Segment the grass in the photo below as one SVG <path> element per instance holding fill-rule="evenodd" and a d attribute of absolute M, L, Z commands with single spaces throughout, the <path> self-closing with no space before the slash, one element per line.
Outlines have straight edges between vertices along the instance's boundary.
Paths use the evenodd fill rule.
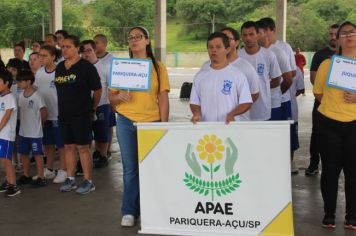
<path fill-rule="evenodd" d="M 182 35 L 183 25 L 183 21 L 177 18 L 170 18 L 172 19 L 167 19 L 167 51 L 170 52 L 202 52 L 206 51 L 205 40 L 197 39 L 195 39 L 195 37 L 191 35 Z"/>

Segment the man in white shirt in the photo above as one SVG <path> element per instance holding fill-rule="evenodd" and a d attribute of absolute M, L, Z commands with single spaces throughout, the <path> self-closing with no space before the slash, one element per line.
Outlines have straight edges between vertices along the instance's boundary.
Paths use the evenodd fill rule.
<path fill-rule="evenodd" d="M 243 24 L 241 28 L 242 36 L 242 40 L 244 41 L 245 47 L 238 52 L 239 56 L 244 59 L 248 61 L 255 69 L 259 77 L 260 89 L 259 97 L 255 103 L 252 106 L 250 110 L 250 116 L 251 120 L 264 121 L 271 119 L 271 89 L 278 87 L 280 84 L 280 80 L 281 72 L 275 55 L 269 51 L 263 48 L 258 45 L 258 29 L 256 23 L 251 21 L 248 21 Z"/>
<path fill-rule="evenodd" d="M 293 79 L 296 75 L 296 67 L 297 69 L 294 53 L 291 47 L 288 43 L 278 40 L 277 41 L 276 34 L 276 28 L 274 20 L 272 18 L 266 17 L 268 18 L 264 18 L 260 19 L 267 27 L 266 33 L 269 40 L 269 41 L 277 47 L 283 50 L 286 54 L 290 64 L 292 73 L 292 77 Z M 288 119 L 290 116 L 291 111 L 290 98 L 290 91 L 287 91 L 283 93 L 282 98 L 282 119 Z M 289 88 L 292 83 L 291 81 L 288 88 Z M 286 85 L 285 90 L 287 87 Z"/>
<path fill-rule="evenodd" d="M 256 23 L 259 29 L 259 34 L 258 32 L 259 38 L 258 43 L 263 47 L 269 50 L 274 53 L 277 59 L 282 75 L 283 80 L 280 86 L 273 89 L 271 89 L 272 101 L 272 115 L 271 120 L 291 120 L 291 111 L 289 108 L 287 114 L 284 114 L 281 107 L 282 101 L 282 95 L 288 100 L 284 102 L 290 102 L 290 95 L 289 88 L 292 83 L 293 79 L 293 75 L 289 60 L 285 52 L 281 49 L 272 44 L 267 36 L 266 32 L 268 28 L 266 24 L 262 21 L 257 21 Z M 289 103 L 287 107 L 290 107 Z"/>
<path fill-rule="evenodd" d="M 81 44 L 81 51 L 82 57 L 92 63 L 96 68 L 100 77 L 101 84 L 102 88 L 102 92 L 100 100 L 96 110 L 96 120 L 93 121 L 93 126 L 95 145 L 96 150 L 93 154 L 93 160 L 95 168 L 100 168 L 104 167 L 108 165 L 107 153 L 108 149 L 110 128 L 110 117 L 111 107 L 108 98 L 108 91 L 109 69 L 109 64 L 102 61 L 97 58 L 96 53 L 96 43 L 92 40 L 84 40 Z"/>
<path fill-rule="evenodd" d="M 237 116 L 242 114 L 248 110 L 251 107 L 252 101 L 251 95 L 246 77 L 234 66 L 230 65 L 227 56 L 230 49 L 229 40 L 227 36 L 220 32 L 215 32 L 208 37 L 207 44 L 208 51 L 211 63 L 209 68 L 202 68 L 197 74 L 194 79 L 190 100 L 190 107 L 193 114 L 192 121 L 194 123 L 201 121 L 224 121 L 228 123 L 236 120 Z"/>
<path fill-rule="evenodd" d="M 291 47 L 288 43 L 278 40 L 277 41 L 276 32 L 276 28 L 274 20 L 271 18 L 268 17 L 260 19 L 267 27 L 266 33 L 269 40 L 269 41 L 277 47 L 283 50 L 286 54 L 288 58 L 291 67 L 292 73 L 292 74 L 293 79 L 296 75 L 296 71 L 297 67 L 296 65 L 294 53 Z M 289 90 L 283 94 L 282 99 L 281 111 L 282 113 L 282 119 L 286 120 L 287 119 L 291 119 L 291 105 L 290 98 L 291 94 Z M 295 163 L 292 156 L 291 155 L 292 160 L 292 164 L 291 169 L 292 174 L 296 174 L 298 173 L 298 169 L 296 168 Z"/>
<path fill-rule="evenodd" d="M 96 57 L 110 68 L 111 62 L 114 57 L 111 53 L 107 52 L 107 46 L 108 42 L 107 37 L 103 34 L 97 34 L 94 38 L 94 39 L 96 46 Z M 113 134 L 113 129 L 116 125 L 116 118 L 115 113 L 111 107 L 110 117 L 110 121 L 109 119 L 110 125 L 110 131 L 109 136 L 108 151 L 107 155 L 109 159 L 111 155 L 110 149 L 111 149 L 112 138 Z"/>

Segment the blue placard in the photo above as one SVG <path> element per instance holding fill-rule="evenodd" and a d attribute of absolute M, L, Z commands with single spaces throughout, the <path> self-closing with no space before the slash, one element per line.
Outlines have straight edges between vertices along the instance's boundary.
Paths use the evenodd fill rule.
<path fill-rule="evenodd" d="M 356 92 L 356 59 L 346 57 L 335 55 L 331 58 L 331 64 L 328 73 L 327 86 L 338 88 L 349 91 Z"/>
<path fill-rule="evenodd" d="M 151 66 L 152 60 L 142 59 L 120 58 L 112 58 L 110 66 L 109 88 L 128 90 L 132 90 L 149 91 L 151 83 Z"/>

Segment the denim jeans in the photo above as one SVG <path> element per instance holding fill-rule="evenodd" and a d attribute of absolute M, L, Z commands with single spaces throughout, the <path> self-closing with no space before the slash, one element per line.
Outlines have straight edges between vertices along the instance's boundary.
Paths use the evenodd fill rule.
<path fill-rule="evenodd" d="M 132 215 L 136 217 L 140 215 L 139 188 L 139 181 L 138 158 L 137 133 L 137 128 L 133 125 L 133 121 L 119 114 L 118 113 L 117 120 L 116 132 L 120 147 L 123 167 L 123 181 L 124 187 L 122 204 L 121 211 L 122 215 Z"/>

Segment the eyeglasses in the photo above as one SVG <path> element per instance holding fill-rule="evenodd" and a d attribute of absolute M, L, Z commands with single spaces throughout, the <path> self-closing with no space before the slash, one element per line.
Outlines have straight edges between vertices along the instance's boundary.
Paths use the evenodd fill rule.
<path fill-rule="evenodd" d="M 145 36 L 141 34 L 133 36 L 130 36 L 127 38 L 128 42 L 135 41 L 139 41 Z"/>
<path fill-rule="evenodd" d="M 340 38 L 351 37 L 356 36 L 356 32 L 354 31 L 347 31 L 349 32 L 343 31 L 345 32 L 340 32 L 339 36 Z"/>

